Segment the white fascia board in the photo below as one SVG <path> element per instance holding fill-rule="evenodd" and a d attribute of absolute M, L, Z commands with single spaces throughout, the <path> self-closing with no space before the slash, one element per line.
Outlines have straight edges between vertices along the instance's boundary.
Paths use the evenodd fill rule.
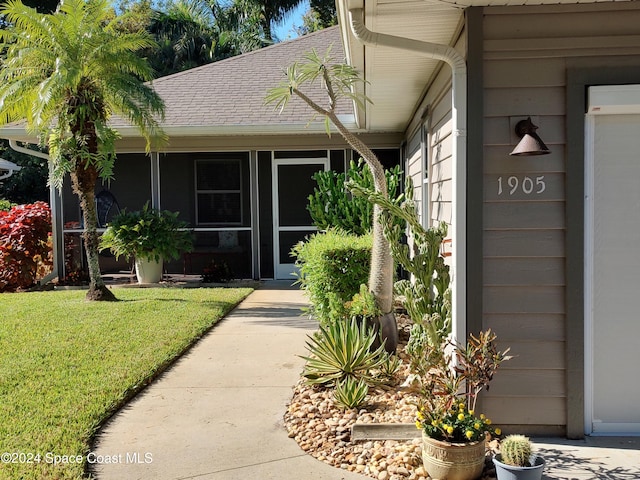
<path fill-rule="evenodd" d="M 631 114 L 640 114 L 640 85 L 605 85 L 603 86 L 594 86 L 589 88 L 588 101 L 588 113 L 594 115 Z"/>
<path fill-rule="evenodd" d="M 315 121 L 308 124 L 277 124 L 255 125 L 195 126 L 187 125 L 163 125 L 164 132 L 171 137 L 216 136 L 237 136 L 270 135 L 313 134 L 326 133 L 325 122 Z M 39 138 L 28 133 L 23 126 L 0 127 L 0 138 L 9 139 L 37 144 Z M 126 125 L 113 125 L 114 129 L 124 138 L 142 137 L 137 127 Z M 340 121 L 350 130 L 355 133 L 362 133 L 357 127 L 354 115 L 339 115 Z M 332 125 L 331 132 L 338 133 Z"/>

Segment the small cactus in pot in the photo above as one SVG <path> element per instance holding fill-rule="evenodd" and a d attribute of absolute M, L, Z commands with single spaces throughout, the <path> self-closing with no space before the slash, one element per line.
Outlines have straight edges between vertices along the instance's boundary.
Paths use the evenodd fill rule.
<path fill-rule="evenodd" d="M 509 435 L 501 442 L 500 451 L 502 455 L 502 461 L 507 464 L 521 467 L 530 466 L 530 460 L 532 453 L 532 447 L 529 438 L 523 435 Z"/>
<path fill-rule="evenodd" d="M 495 464 L 497 480 L 541 480 L 542 476 L 542 472 L 545 465 L 545 460 L 538 455 L 532 453 L 532 445 L 530 439 L 523 435 L 509 435 L 500 444 L 500 453 L 494 456 L 493 463 Z"/>

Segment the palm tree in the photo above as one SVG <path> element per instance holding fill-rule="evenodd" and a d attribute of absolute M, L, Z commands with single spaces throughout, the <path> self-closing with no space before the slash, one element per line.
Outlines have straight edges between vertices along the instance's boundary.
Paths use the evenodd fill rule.
<path fill-rule="evenodd" d="M 356 70 L 347 64 L 331 64 L 330 48 L 322 58 L 314 51 L 304 56 L 306 63 L 295 63 L 287 69 L 287 80 L 269 91 L 265 100 L 268 103 L 273 103 L 282 111 L 294 94 L 301 99 L 320 116 L 324 117 L 326 121 L 327 133 L 329 133 L 329 123 L 333 124 L 349 145 L 360 154 L 372 173 L 375 191 L 383 198 L 388 199 L 387 183 L 383 167 L 377 157 L 369 147 L 345 127 L 336 114 L 338 99 L 345 98 L 361 106 L 368 100 L 365 96 L 355 93 L 355 86 L 362 81 Z M 381 336 L 385 343 L 385 349 L 389 352 L 395 352 L 398 341 L 398 333 L 396 320 L 393 311 L 393 282 L 394 264 L 389 243 L 385 237 L 381 216 L 384 212 L 378 203 L 375 203 L 373 213 L 373 241 L 368 288 L 374 296 L 382 315 L 378 320 Z M 328 106 L 322 106 L 310 98 L 301 90 L 305 84 L 311 84 L 320 81 L 327 95 Z"/>
<path fill-rule="evenodd" d="M 112 114 L 117 114 L 137 127 L 147 141 L 147 150 L 151 150 L 151 143 L 156 138 L 160 142 L 165 139 L 157 121 L 164 111 L 163 101 L 145 81 L 151 79 L 151 70 L 147 62 L 136 55 L 137 50 L 153 46 L 151 38 L 145 33 L 121 33 L 112 27 L 113 17 L 108 0 L 64 0 L 54 14 L 41 14 L 17 0 L 9 0 L 0 12 L 5 15 L 11 27 L 0 32 L 0 39 L 8 45 L 6 59 L 0 71 L 0 125 L 15 121 L 25 121 L 28 130 L 38 134 L 48 147 L 53 167 L 52 183 L 60 188 L 64 175 L 69 172 L 74 193 L 79 197 L 85 228 L 83 235 L 90 277 L 90 287 L 86 298 L 92 300 L 115 300 L 115 296 L 105 285 L 99 271 L 97 222 L 94 191 L 98 178 L 107 179 L 112 177 L 117 133 L 107 124 Z"/>
<path fill-rule="evenodd" d="M 156 54 L 153 60 L 157 71 L 162 76 L 209 63 L 214 60 L 212 47 L 214 40 L 213 15 L 208 5 L 200 0 L 180 0 L 170 5 L 166 12 L 156 11 L 152 14 L 149 30 L 160 46 L 160 55 Z"/>

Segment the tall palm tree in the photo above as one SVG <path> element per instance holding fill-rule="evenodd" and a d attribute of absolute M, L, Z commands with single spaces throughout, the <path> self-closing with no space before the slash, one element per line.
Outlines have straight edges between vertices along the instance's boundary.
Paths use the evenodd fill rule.
<path fill-rule="evenodd" d="M 374 152 L 357 136 L 348 130 L 340 120 L 336 112 L 338 102 L 342 97 L 361 105 L 370 100 L 365 96 L 355 93 L 355 86 L 362 81 L 357 71 L 347 64 L 331 64 L 330 48 L 323 57 L 313 51 L 305 56 L 306 63 L 295 63 L 288 67 L 286 80 L 280 85 L 269 90 L 265 99 L 266 103 L 272 103 L 282 110 L 293 96 L 300 98 L 318 115 L 324 117 L 328 134 L 330 122 L 334 125 L 348 144 L 359 153 L 372 173 L 375 191 L 384 199 L 388 199 L 387 183 L 383 167 Z M 372 232 L 373 240 L 368 287 L 375 298 L 378 307 L 382 313 L 378 320 L 381 336 L 385 343 L 385 349 L 389 352 L 395 352 L 398 342 L 398 333 L 397 324 L 393 311 L 393 284 L 394 264 L 389 243 L 385 236 L 382 216 L 384 212 L 379 203 L 375 203 L 373 211 L 373 225 Z M 304 93 L 304 87 L 315 82 L 320 82 L 326 93 L 327 104 L 323 106 Z"/>
<path fill-rule="evenodd" d="M 113 294 L 105 285 L 99 271 L 97 221 L 94 191 L 98 178 L 107 179 L 112 177 L 117 133 L 107 124 L 112 114 L 117 114 L 138 128 L 147 141 L 147 151 L 156 138 L 160 143 L 165 137 L 157 122 L 164 112 L 163 101 L 145 81 L 151 79 L 151 70 L 147 62 L 135 54 L 138 50 L 152 46 L 153 42 L 147 33 L 121 33 L 112 27 L 113 18 L 109 0 L 63 0 L 55 14 L 41 14 L 17 0 L 9 0 L 0 11 L 11 25 L 0 33 L 0 39 L 8 45 L 6 59 L 0 71 L 0 125 L 15 121 L 25 121 L 28 129 L 38 134 L 48 147 L 53 167 L 52 183 L 60 187 L 65 174 L 69 172 L 74 193 L 79 197 L 85 228 L 83 235 L 90 277 L 90 287 L 86 298 L 92 300 L 116 300 Z"/>

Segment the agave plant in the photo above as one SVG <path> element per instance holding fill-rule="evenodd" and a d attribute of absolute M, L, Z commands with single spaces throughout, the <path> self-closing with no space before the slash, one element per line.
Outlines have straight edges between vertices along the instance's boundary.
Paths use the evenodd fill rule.
<path fill-rule="evenodd" d="M 375 384 L 377 381 L 372 371 L 380 368 L 385 361 L 384 344 L 376 349 L 371 348 L 376 338 L 375 331 L 354 319 L 348 321 L 337 321 L 329 325 L 321 327 L 306 343 L 310 356 L 301 358 L 307 361 L 302 374 L 309 384 L 315 384 L 332 385 L 348 377 L 356 379 L 361 379 L 370 384 Z"/>
<path fill-rule="evenodd" d="M 337 381 L 334 393 L 334 401 L 337 406 L 344 409 L 350 409 L 358 407 L 363 403 L 368 393 L 369 387 L 364 379 L 355 380 L 355 378 L 348 376 L 342 381 Z"/>

